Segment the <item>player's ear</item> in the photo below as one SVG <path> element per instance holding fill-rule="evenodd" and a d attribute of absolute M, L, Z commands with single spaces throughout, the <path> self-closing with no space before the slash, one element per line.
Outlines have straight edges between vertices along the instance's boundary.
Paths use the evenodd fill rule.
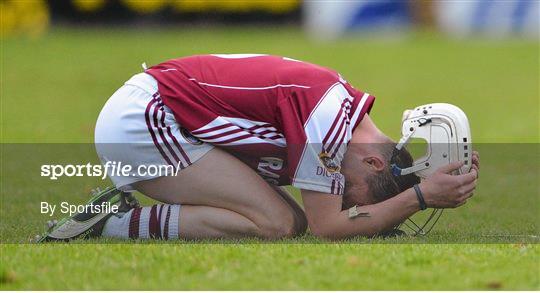
<path fill-rule="evenodd" d="M 380 172 L 384 170 L 386 165 L 382 159 L 376 156 L 370 156 L 364 158 L 363 161 L 368 167 L 374 171 Z"/>

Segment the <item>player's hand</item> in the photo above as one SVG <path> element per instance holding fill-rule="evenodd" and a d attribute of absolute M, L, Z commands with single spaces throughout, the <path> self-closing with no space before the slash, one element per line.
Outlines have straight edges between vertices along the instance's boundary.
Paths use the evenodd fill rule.
<path fill-rule="evenodd" d="M 472 158 L 472 169 L 476 170 L 477 174 L 477 179 L 479 175 L 480 163 L 480 159 L 479 152 L 477 151 L 473 151 Z"/>
<path fill-rule="evenodd" d="M 453 171 L 458 169 L 463 166 L 463 162 L 455 162 L 440 168 L 423 181 L 419 186 L 424 196 L 427 207 L 436 208 L 454 208 L 463 205 L 472 194 L 476 187 L 477 181 L 477 170 L 473 167 L 469 173 L 458 175 L 451 175 Z"/>

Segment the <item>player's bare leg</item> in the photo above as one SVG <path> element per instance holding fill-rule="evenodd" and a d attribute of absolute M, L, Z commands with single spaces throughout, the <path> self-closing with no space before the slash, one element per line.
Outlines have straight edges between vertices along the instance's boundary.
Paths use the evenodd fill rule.
<path fill-rule="evenodd" d="M 168 176 L 140 182 L 133 185 L 137 190 L 146 195 L 162 202 L 182 205 L 179 220 L 179 237 L 186 239 L 245 237 L 279 238 L 293 236 L 304 232 L 306 228 L 305 218 L 301 209 L 288 195 L 280 194 L 251 169 L 236 158 L 221 150 L 215 148 L 191 166 L 181 171 L 178 176 Z"/>
<path fill-rule="evenodd" d="M 277 186 L 271 186 L 289 205 L 292 209 L 294 213 L 295 219 L 295 235 L 299 235 L 305 233 L 308 227 L 307 219 L 303 209 L 287 190 L 283 187 Z"/>

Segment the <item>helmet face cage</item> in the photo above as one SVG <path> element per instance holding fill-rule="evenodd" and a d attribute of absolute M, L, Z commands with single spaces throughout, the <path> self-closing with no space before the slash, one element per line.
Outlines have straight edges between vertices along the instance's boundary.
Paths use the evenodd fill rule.
<path fill-rule="evenodd" d="M 466 164 L 457 172 L 461 174 L 466 173 L 472 168 L 472 150 L 470 129 L 467 117 L 463 111 L 454 105 L 438 103 L 419 106 L 412 110 L 406 110 L 403 115 L 402 122 L 402 137 L 393 152 L 391 160 L 391 171 L 394 176 L 400 176 L 413 173 L 423 180 L 440 167 L 452 162 L 462 161 Z M 428 143 L 428 153 L 421 158 L 415 160 L 412 166 L 397 166 L 394 160 L 398 153 L 408 142 L 412 138 L 422 138 Z M 443 213 L 443 209 L 432 209 L 424 223 L 420 225 L 410 218 L 401 223 L 397 228 L 407 228 L 410 236 L 427 235 L 437 223 Z"/>

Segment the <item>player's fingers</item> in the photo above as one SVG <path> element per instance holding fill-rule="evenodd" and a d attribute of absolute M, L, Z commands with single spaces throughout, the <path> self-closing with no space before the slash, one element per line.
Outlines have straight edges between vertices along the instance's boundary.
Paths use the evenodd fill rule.
<path fill-rule="evenodd" d="M 479 158 L 479 157 L 474 155 L 473 153 L 472 160 L 472 164 L 477 166 L 479 170 L 480 165 Z"/>
<path fill-rule="evenodd" d="M 447 165 L 443 166 L 438 169 L 439 172 L 448 174 L 458 169 L 464 165 L 465 164 L 461 161 L 456 161 L 458 162 L 453 162 Z"/>
<path fill-rule="evenodd" d="M 467 202 L 466 198 L 465 200 L 462 200 L 458 201 L 458 203 L 453 207 L 456 208 L 457 208 L 467 203 Z"/>
<path fill-rule="evenodd" d="M 473 156 L 475 156 L 479 158 L 480 158 L 479 152 L 478 151 L 474 151 L 473 149 Z"/>
<path fill-rule="evenodd" d="M 474 160 L 473 158 L 472 165 L 477 167 L 478 170 L 480 166 L 479 167 L 479 162 Z"/>
<path fill-rule="evenodd" d="M 471 169 L 471 171 L 465 174 L 455 176 L 461 186 L 465 186 L 469 184 L 477 179 L 477 172 L 475 169 Z"/>
<path fill-rule="evenodd" d="M 466 200 L 470 198 L 474 195 L 474 190 L 475 189 L 471 190 L 463 195 L 463 196 L 460 197 L 459 200 Z"/>
<path fill-rule="evenodd" d="M 477 180 L 474 180 L 474 181 L 464 186 L 459 189 L 460 193 L 461 194 L 460 199 L 467 199 L 471 197 L 476 188 L 477 182 Z"/>
<path fill-rule="evenodd" d="M 472 192 L 471 192 L 465 196 L 460 197 L 458 200 L 458 202 L 462 203 L 467 201 L 468 199 L 472 197 L 474 193 Z"/>
<path fill-rule="evenodd" d="M 477 178 L 476 176 L 477 180 L 479 177 L 479 167 L 478 166 L 473 164 L 472 166 L 472 170 L 473 168 L 476 172 L 477 174 Z"/>

